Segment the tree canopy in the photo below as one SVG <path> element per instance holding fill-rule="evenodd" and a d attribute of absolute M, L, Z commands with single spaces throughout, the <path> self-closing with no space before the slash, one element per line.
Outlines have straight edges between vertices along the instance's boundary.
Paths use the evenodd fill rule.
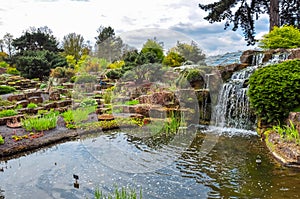
<path fill-rule="evenodd" d="M 54 68 L 58 66 L 66 66 L 67 64 L 65 57 L 62 56 L 58 53 L 62 51 L 58 46 L 59 43 L 56 38 L 52 35 L 52 31 L 47 27 L 42 27 L 37 29 L 33 27 L 29 30 L 25 31 L 19 38 L 13 39 L 12 44 L 18 52 L 13 58 L 16 64 L 16 68 L 21 72 L 22 76 L 29 78 L 38 78 L 42 79 L 49 76 L 50 69 Z"/>
<path fill-rule="evenodd" d="M 196 42 L 192 41 L 191 44 L 185 43 L 180 42 L 178 41 L 176 46 L 169 50 L 175 52 L 184 57 L 185 61 L 191 61 L 196 64 L 205 64 L 205 60 L 206 56 L 198 46 Z"/>
<path fill-rule="evenodd" d="M 64 56 L 65 55 L 70 55 L 74 56 L 75 60 L 78 61 L 82 55 L 88 54 L 89 52 L 87 51 L 89 51 L 86 45 L 85 44 L 83 36 L 79 34 L 73 33 L 69 33 L 68 35 L 64 36 L 63 41 Z"/>
<path fill-rule="evenodd" d="M 25 32 L 21 37 L 14 39 L 13 38 L 12 44 L 18 52 L 18 53 L 22 54 L 23 51 L 30 50 L 46 50 L 54 52 L 59 52 L 60 50 L 58 47 L 59 41 L 52 35 L 52 31 L 47 27 L 42 27 L 40 28 L 32 28 L 29 30 L 25 31 Z"/>
<path fill-rule="evenodd" d="M 121 38 L 116 36 L 113 28 L 109 26 L 107 27 L 100 26 L 97 31 L 99 36 L 95 37 L 96 41 L 96 53 L 97 57 L 102 58 L 104 58 L 111 62 L 118 60 L 121 56 L 123 52 L 124 46 L 124 44 Z"/>
<path fill-rule="evenodd" d="M 156 38 L 152 39 L 148 39 L 147 41 L 143 46 L 140 55 L 146 57 L 147 62 L 142 62 L 145 63 L 156 63 L 160 62 L 161 63 L 164 57 L 163 47 L 163 43 L 159 42 L 158 42 Z M 141 56 L 140 58 L 142 58 Z"/>
<path fill-rule="evenodd" d="M 218 0 L 220 1 L 208 4 L 199 4 L 200 8 L 206 11 L 208 11 L 208 15 L 203 18 L 207 20 L 211 23 L 220 22 L 225 20 L 225 30 L 232 24 L 233 26 L 232 30 L 235 31 L 240 27 L 241 27 L 246 41 L 248 45 L 254 45 L 256 41 L 255 36 L 255 20 L 259 19 L 260 15 L 265 14 L 269 14 L 270 30 L 272 30 L 274 26 L 280 26 L 285 24 L 292 25 L 299 27 L 300 25 L 300 14 L 299 10 L 300 4 L 299 0 L 252 0 L 248 1 L 240 0 Z"/>

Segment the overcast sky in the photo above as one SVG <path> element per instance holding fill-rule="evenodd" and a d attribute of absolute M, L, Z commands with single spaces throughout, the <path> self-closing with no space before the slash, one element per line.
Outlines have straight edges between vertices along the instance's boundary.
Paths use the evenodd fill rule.
<path fill-rule="evenodd" d="M 197 6 L 200 3 L 208 3 L 214 0 L 125 0 L 127 1 L 110 0 L 106 1 L 102 0 L 0 0 L 0 39 L 7 32 L 12 34 L 16 38 L 22 35 L 22 32 L 32 26 L 36 27 L 47 26 L 53 31 L 54 36 L 61 41 L 63 37 L 69 33 L 75 32 L 82 35 L 85 39 L 95 43 L 95 38 L 97 35 L 97 29 L 101 26 L 111 26 L 115 31 L 125 42 L 138 48 L 140 48 L 147 39 L 155 37 L 160 41 L 164 42 L 166 50 L 176 45 L 176 41 L 188 42 L 193 39 L 207 55 L 223 54 L 229 52 L 248 49 L 254 46 L 248 48 L 240 31 L 234 32 L 229 29 L 225 31 L 223 22 L 221 23 L 210 24 L 202 18 L 207 14 Z M 257 36 L 265 34 L 268 30 L 268 19 L 264 16 L 256 25 Z"/>

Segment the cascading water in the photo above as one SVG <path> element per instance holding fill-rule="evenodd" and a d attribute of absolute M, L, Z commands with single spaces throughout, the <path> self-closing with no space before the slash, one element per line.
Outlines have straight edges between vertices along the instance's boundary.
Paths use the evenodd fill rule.
<path fill-rule="evenodd" d="M 218 101 L 213 114 L 213 121 L 215 126 L 224 127 L 252 130 L 254 129 L 255 121 L 255 117 L 251 111 L 249 101 L 247 94 L 248 87 L 247 82 L 252 73 L 258 68 L 266 65 L 271 64 L 277 63 L 283 61 L 287 59 L 288 55 L 287 53 L 282 53 L 273 55 L 271 59 L 267 63 L 263 63 L 264 55 L 263 53 L 257 53 L 253 58 L 252 66 L 250 66 L 240 71 L 235 72 L 231 77 L 231 78 L 228 82 L 223 84 L 218 96 Z"/>

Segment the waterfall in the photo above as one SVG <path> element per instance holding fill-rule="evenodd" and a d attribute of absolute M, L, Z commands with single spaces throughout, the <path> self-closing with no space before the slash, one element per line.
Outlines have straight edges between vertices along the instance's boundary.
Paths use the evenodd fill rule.
<path fill-rule="evenodd" d="M 231 127 L 245 129 L 252 129 L 254 122 L 250 113 L 249 101 L 247 95 L 247 90 L 246 81 L 255 70 L 258 66 L 252 66 L 242 70 L 234 73 L 231 78 L 229 82 L 224 84 L 223 85 L 220 92 L 218 97 L 218 101 L 215 109 L 214 122 L 217 126 L 226 127 Z"/>
<path fill-rule="evenodd" d="M 263 63 L 264 55 L 263 53 L 257 53 L 253 58 L 252 65 L 240 71 L 234 72 L 229 81 L 223 84 L 219 92 L 217 104 L 213 113 L 212 118 L 212 122 L 217 126 L 222 127 L 226 127 L 242 129 L 253 130 L 255 125 L 255 117 L 251 111 L 249 101 L 247 94 L 248 87 L 247 82 L 252 73 L 259 67 L 262 67 L 269 64 L 279 63 L 287 59 L 289 53 L 281 53 L 272 55 L 272 57 L 267 63 Z"/>

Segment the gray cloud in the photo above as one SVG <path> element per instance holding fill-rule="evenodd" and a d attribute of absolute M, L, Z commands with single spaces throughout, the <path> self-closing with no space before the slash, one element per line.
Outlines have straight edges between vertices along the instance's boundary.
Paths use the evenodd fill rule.
<path fill-rule="evenodd" d="M 163 42 L 164 44 L 164 48 L 166 51 L 172 47 L 176 46 L 177 41 L 185 42 L 189 42 L 192 40 L 188 36 L 182 33 L 172 30 L 168 29 L 156 28 L 145 28 L 143 29 L 139 29 L 137 30 L 124 32 L 119 35 L 125 43 L 129 44 L 129 45 L 137 47 L 139 49 L 141 49 L 143 45 L 148 39 L 152 39 L 155 37 L 159 42 Z"/>
<path fill-rule="evenodd" d="M 134 23 L 138 20 L 133 18 L 132 18 L 125 16 L 123 18 L 122 16 L 122 20 L 121 18 L 122 22 L 123 22 L 130 25 L 134 25 L 137 23 Z"/>
<path fill-rule="evenodd" d="M 220 24 L 222 23 L 210 24 L 202 24 L 194 25 L 194 24 L 190 22 L 191 23 L 179 23 L 170 27 L 170 29 L 177 31 L 182 32 L 189 35 L 209 34 L 214 34 L 219 33 L 222 31 L 224 31 L 224 25 Z"/>

